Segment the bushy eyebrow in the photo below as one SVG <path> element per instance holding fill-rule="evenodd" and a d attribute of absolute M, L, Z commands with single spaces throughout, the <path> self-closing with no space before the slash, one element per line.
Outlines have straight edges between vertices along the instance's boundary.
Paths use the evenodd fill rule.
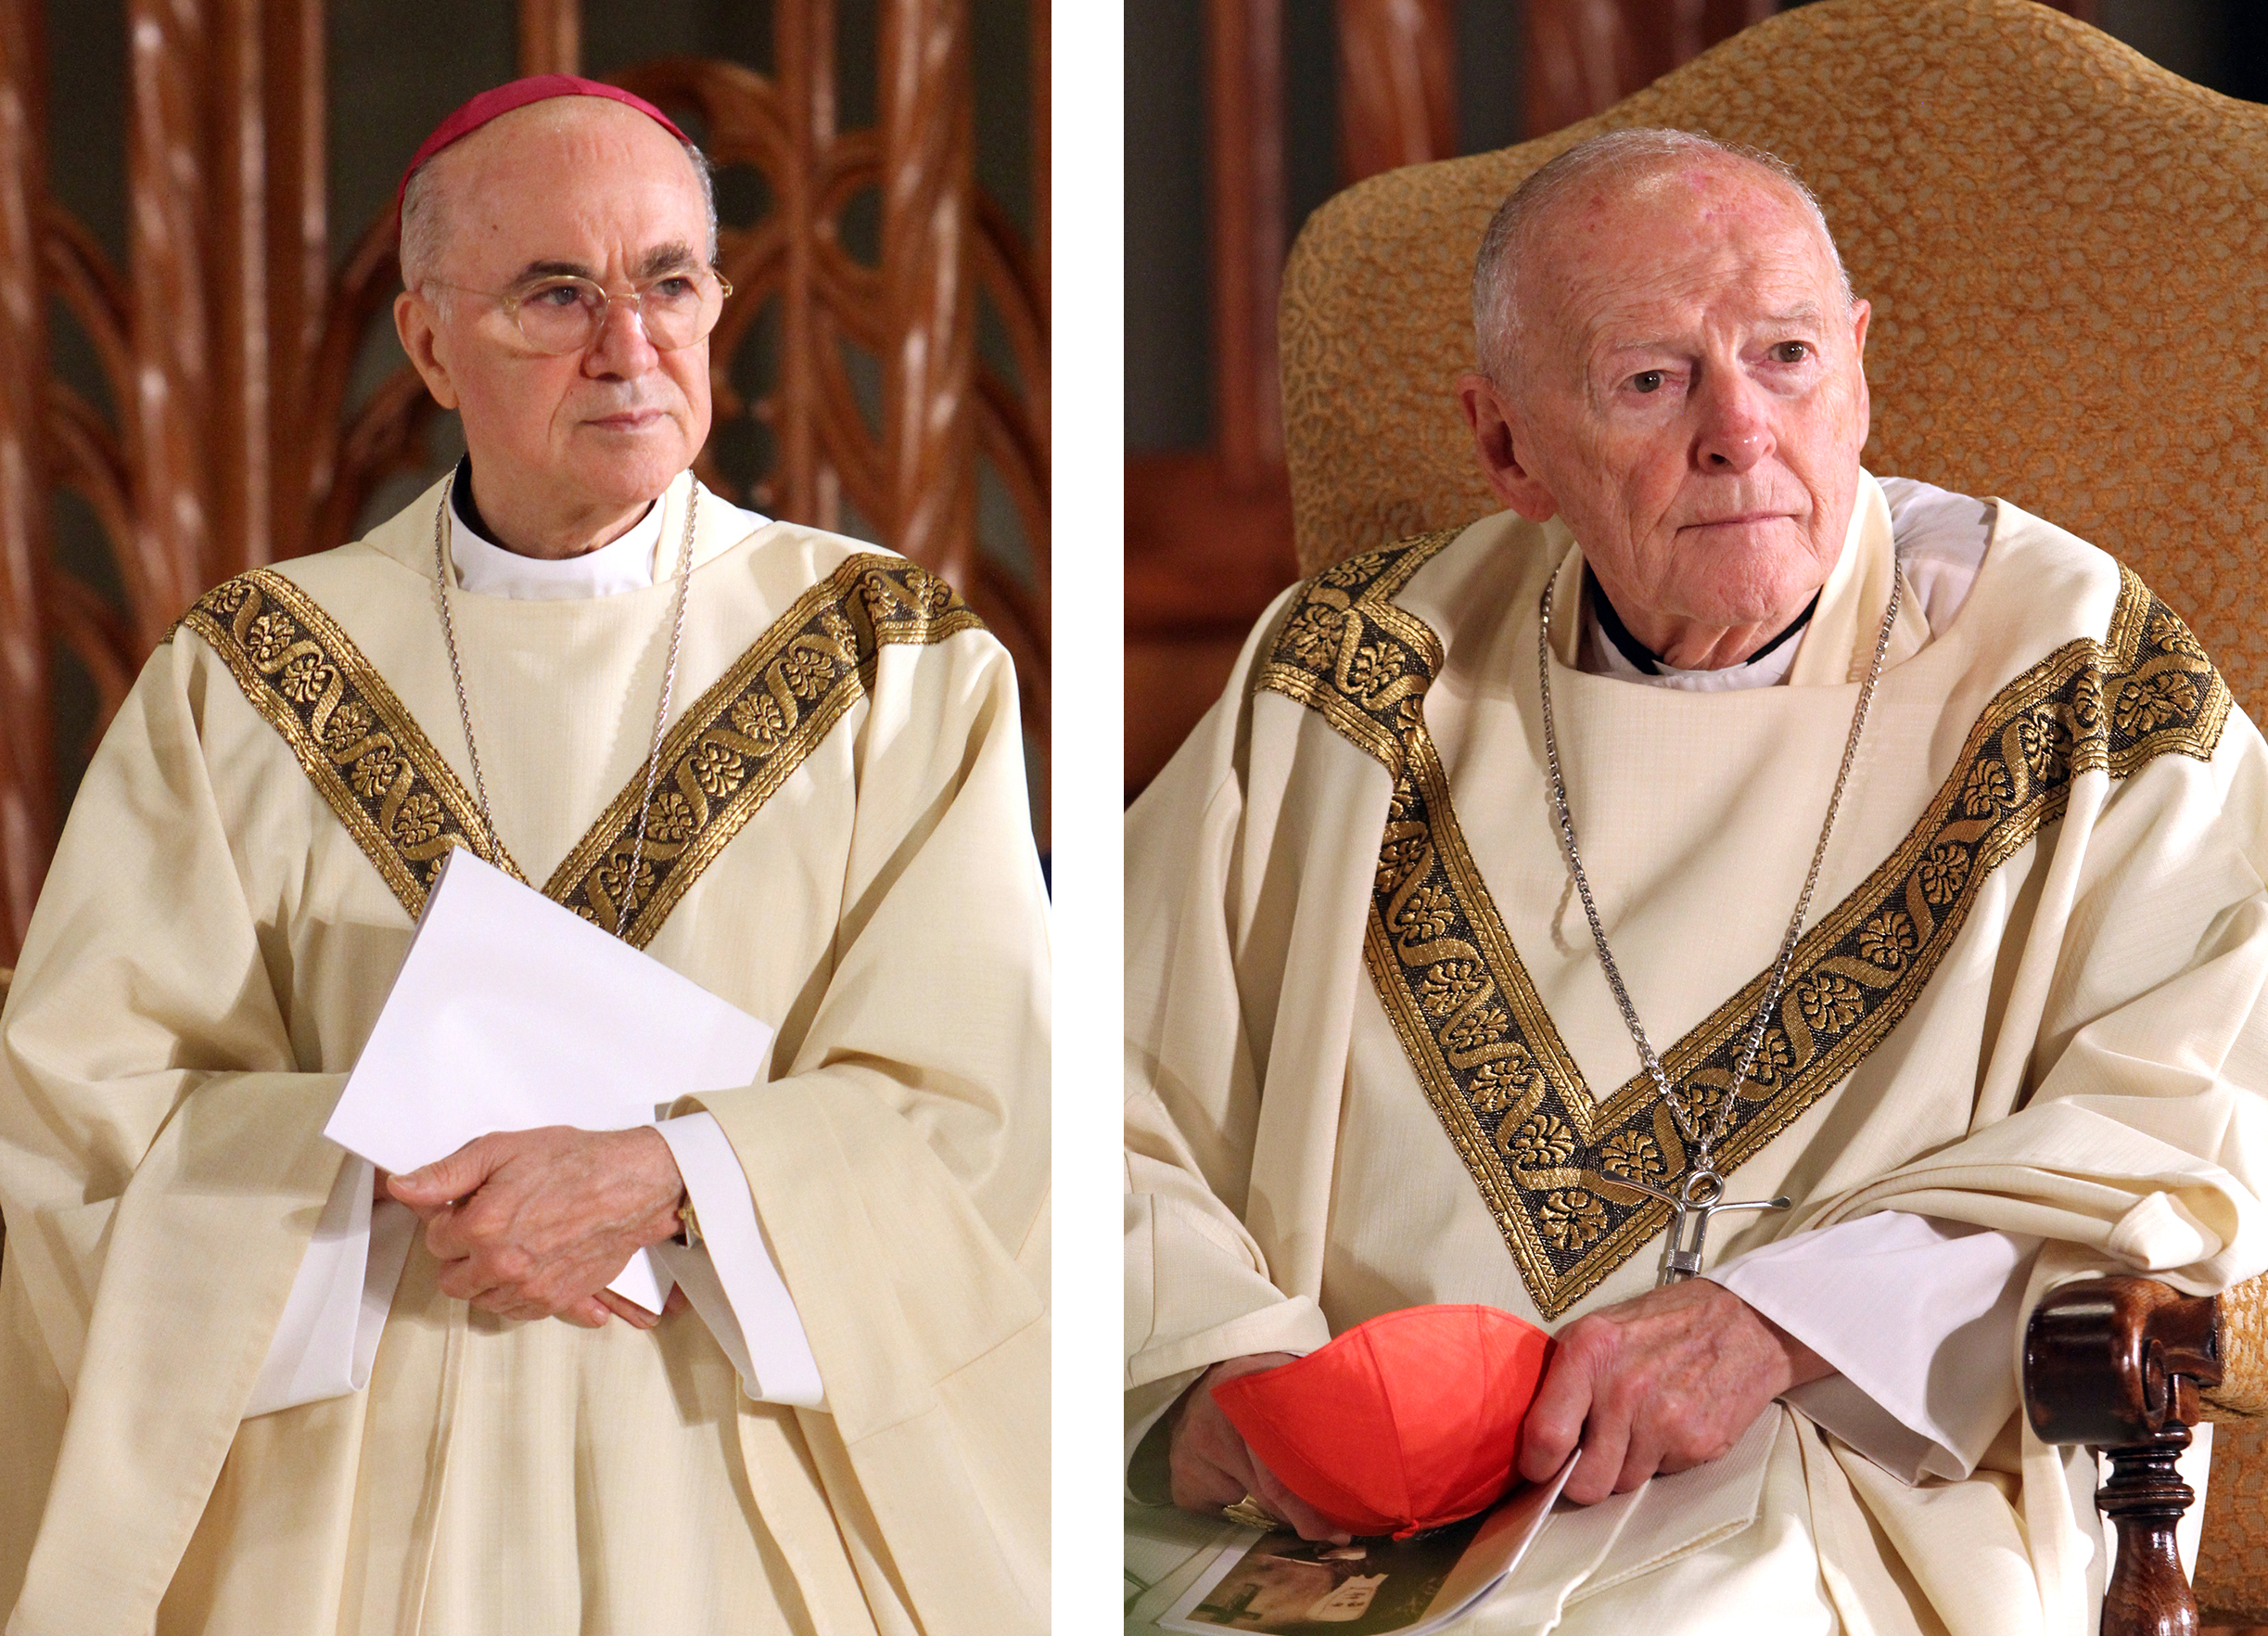
<path fill-rule="evenodd" d="M 693 249 L 682 240 L 667 242 L 645 252 L 632 269 L 632 282 L 642 284 L 668 273 L 698 265 Z M 577 277 L 599 282 L 597 272 L 588 264 L 568 261 L 538 260 L 526 264 L 511 281 L 513 288 L 539 279 L 556 277 Z"/>
<path fill-rule="evenodd" d="M 633 271 L 633 277 L 642 284 L 663 274 L 697 266 L 698 261 L 691 246 L 683 241 L 671 241 L 650 249 L 641 260 Z"/>
<path fill-rule="evenodd" d="M 580 262 L 562 261 L 535 261 L 525 265 L 509 283 L 515 287 L 541 279 L 554 277 L 571 277 L 591 278 L 594 276 L 592 269 Z"/>

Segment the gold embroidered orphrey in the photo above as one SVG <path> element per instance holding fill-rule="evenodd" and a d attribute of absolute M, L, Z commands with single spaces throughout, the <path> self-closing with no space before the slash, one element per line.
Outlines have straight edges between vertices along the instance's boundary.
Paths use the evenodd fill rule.
<path fill-rule="evenodd" d="M 882 645 L 931 645 L 983 624 L 944 580 L 902 558 L 860 553 L 806 592 L 692 706 L 665 737 L 642 866 L 629 881 L 644 764 L 543 886 L 545 895 L 610 930 L 626 890 L 632 912 L 624 940 L 643 949 L 700 874 L 870 687 Z M 413 918 L 420 913 L 443 854 L 461 844 L 523 881 L 526 877 L 485 826 L 477 804 L 383 679 L 324 609 L 278 571 L 259 568 L 214 586 L 179 621 L 214 647 L 251 703 L 287 741 L 310 779 Z"/>
<path fill-rule="evenodd" d="M 1416 537 L 1342 563 L 1311 581 L 1285 613 L 1255 685 L 1308 705 L 1395 779 L 1366 932 L 1366 965 L 1420 1083 L 1497 1221 L 1541 1316 L 1557 1318 L 1663 1229 L 1668 1210 L 1627 1182 L 1662 1183 L 1688 1163 L 1680 1134 L 1642 1072 L 1600 1104 L 1590 1093 L 1530 981 L 1461 837 L 1443 765 L 1423 724 L 1422 698 L 1445 659 L 1438 634 L 1391 600 L 1461 530 Z M 1967 917 L 1985 877 L 2064 812 L 2074 775 L 2096 769 L 2121 779 L 2162 753 L 2211 760 L 2232 704 L 2226 687 L 2185 624 L 2124 568 L 2107 637 L 2071 641 L 2006 684 L 1979 717 L 1949 774 L 1910 832 L 1865 881 L 1804 934 L 1749 1079 L 1734 1088 L 1731 1071 L 1770 974 L 1759 974 L 1663 1055 L 1664 1067 L 1702 1106 L 1731 1093 L 1735 1110 L 1717 1163 L 1728 1174 L 1853 1070 L 1910 1010 Z"/>

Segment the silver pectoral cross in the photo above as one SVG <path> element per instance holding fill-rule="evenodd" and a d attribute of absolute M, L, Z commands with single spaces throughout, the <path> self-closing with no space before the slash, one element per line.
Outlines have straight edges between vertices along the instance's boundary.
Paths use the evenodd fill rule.
<path fill-rule="evenodd" d="M 1674 1195 L 1642 1182 L 1620 1178 L 1616 1179 L 1666 1204 L 1672 1213 L 1656 1287 L 1661 1287 L 1693 1277 L 1701 1271 L 1705 1233 L 1712 1215 L 1725 1211 L 1789 1209 L 1792 1202 L 1785 1195 L 1761 1201 L 1723 1202 L 1726 1179 L 1704 1161 L 1685 1174 L 1679 1191 Z"/>

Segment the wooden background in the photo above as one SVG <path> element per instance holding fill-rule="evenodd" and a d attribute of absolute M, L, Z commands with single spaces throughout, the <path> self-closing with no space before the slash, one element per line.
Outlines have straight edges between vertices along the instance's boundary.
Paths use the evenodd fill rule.
<path fill-rule="evenodd" d="M 717 426 L 696 468 L 719 492 L 758 510 L 882 541 L 947 575 L 1015 655 L 1034 771 L 1036 826 L 1045 846 L 1049 705 L 1048 10 L 1044 0 L 733 0 L 729 26 L 755 39 L 745 56 L 636 55 L 641 37 L 668 37 L 668 7 L 606 8 L 561 0 L 440 6 L 414 32 L 403 6 L 318 0 L 0 0 L 0 966 L 11 963 L 84 758 L 152 647 L 202 589 L 239 569 L 343 543 L 407 499 L 463 446 L 392 342 L 389 307 L 399 284 L 390 183 L 424 130 L 466 95 L 517 72 L 592 71 L 656 100 L 701 139 L 719 169 L 722 267 L 736 288 L 712 346 Z M 385 48 L 410 76 L 404 100 L 447 96 L 394 142 L 340 154 L 329 98 L 359 96 L 356 52 Z M 997 151 L 1003 108 L 1019 198 L 978 185 L 979 118 Z M 334 219 L 338 176 L 381 177 L 386 205 L 360 219 Z M 483 32 L 503 28 L 512 44 L 485 77 L 454 86 Z M 100 173 L 114 164 L 114 197 L 67 208 L 57 178 Z M 985 28 L 1013 82 L 979 98 L 975 41 Z M 585 66 L 591 25 L 605 25 L 618 60 Z M 112 39 L 122 61 L 90 64 L 89 37 Z M 116 129 L 88 134 L 88 109 L 108 112 Z"/>

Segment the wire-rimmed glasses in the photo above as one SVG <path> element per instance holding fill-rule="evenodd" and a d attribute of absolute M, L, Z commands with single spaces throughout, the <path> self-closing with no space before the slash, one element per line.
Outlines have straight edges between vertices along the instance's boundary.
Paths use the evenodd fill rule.
<path fill-rule="evenodd" d="M 733 285 L 714 268 L 666 273 L 625 293 L 610 292 L 592 279 L 572 275 L 552 275 L 499 292 L 428 280 L 427 285 L 483 296 L 498 302 L 528 345 L 538 352 L 554 356 L 586 351 L 601 338 L 613 305 L 627 302 L 638 313 L 645 338 L 658 351 L 676 351 L 706 339 L 714 329 Z"/>

